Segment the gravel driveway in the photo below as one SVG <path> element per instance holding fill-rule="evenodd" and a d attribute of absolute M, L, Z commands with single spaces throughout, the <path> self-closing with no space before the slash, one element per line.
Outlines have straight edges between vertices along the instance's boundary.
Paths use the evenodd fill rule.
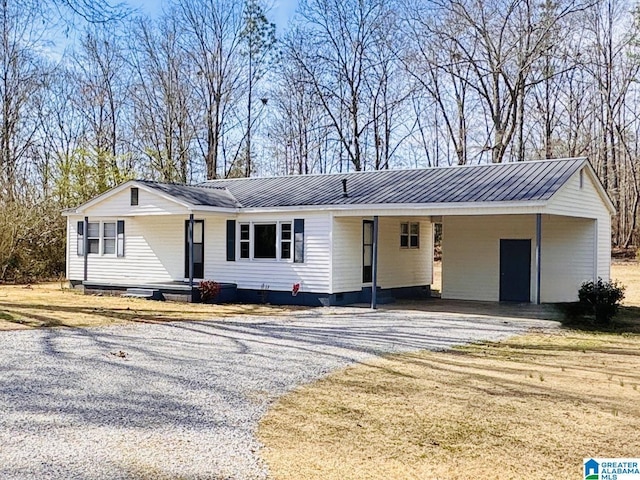
<path fill-rule="evenodd" d="M 383 353 L 425 349 L 440 349 L 480 339 L 497 340 L 532 327 L 551 327 L 556 323 L 537 320 L 509 320 L 436 313 L 338 308 L 298 311 L 283 317 L 244 317 L 220 321 L 171 323 L 83 329 L 48 329 L 0 333 L 0 478 L 5 479 L 255 479 L 269 478 L 267 470 L 259 457 L 260 446 L 254 435 L 259 420 L 274 399 L 296 386 L 311 381 L 336 369 Z"/>

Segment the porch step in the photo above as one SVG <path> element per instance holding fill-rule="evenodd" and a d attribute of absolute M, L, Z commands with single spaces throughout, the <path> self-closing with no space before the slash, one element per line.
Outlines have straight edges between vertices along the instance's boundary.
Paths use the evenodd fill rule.
<path fill-rule="evenodd" d="M 152 300 L 162 300 L 163 298 L 160 290 L 153 289 L 137 288 L 128 288 L 125 294 L 121 295 L 124 297 L 133 298 L 140 298 Z"/>

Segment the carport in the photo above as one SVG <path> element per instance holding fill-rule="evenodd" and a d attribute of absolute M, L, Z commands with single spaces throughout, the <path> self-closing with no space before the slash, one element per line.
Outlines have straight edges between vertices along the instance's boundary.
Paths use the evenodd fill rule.
<path fill-rule="evenodd" d="M 389 267 L 389 242 L 394 242 L 397 251 L 398 239 L 381 226 L 394 218 L 402 219 L 395 233 L 401 235 L 405 222 L 411 225 L 414 218 L 423 231 L 425 218 L 428 222 L 427 229 L 432 240 L 434 223 L 442 223 L 442 299 L 529 303 L 549 303 L 575 301 L 581 283 L 601 277 L 608 280 L 610 265 L 610 217 L 614 209 L 589 163 L 585 159 L 568 161 L 548 162 L 529 162 L 518 165 L 517 175 L 505 175 L 505 169 L 486 166 L 494 171 L 469 167 L 469 171 L 478 177 L 467 177 L 443 186 L 434 194 L 438 200 L 426 204 L 403 205 L 403 209 L 380 208 L 370 217 L 360 217 L 365 224 L 370 221 L 372 228 L 371 250 L 372 254 L 371 307 L 377 307 L 377 291 L 398 287 L 379 281 Z M 433 241 L 422 254 L 422 261 L 413 263 L 413 269 L 420 268 L 423 261 L 432 262 Z M 363 253 L 367 247 L 366 233 L 363 233 Z M 421 278 L 421 275 L 409 274 L 406 278 Z M 366 267 L 366 258 L 363 258 L 363 272 Z M 380 249 L 386 249 L 385 255 L 380 255 Z"/>

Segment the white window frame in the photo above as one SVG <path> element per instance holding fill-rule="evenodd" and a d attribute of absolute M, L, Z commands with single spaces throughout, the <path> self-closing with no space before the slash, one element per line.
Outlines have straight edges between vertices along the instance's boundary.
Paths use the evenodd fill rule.
<path fill-rule="evenodd" d="M 117 221 L 102 221 L 101 224 L 101 252 L 103 256 L 117 256 L 117 241 L 118 237 L 117 230 Z M 106 252 L 107 239 L 113 241 L 113 252 Z M 113 225 L 113 236 L 108 237 L 105 230 L 106 230 L 107 225 Z"/>
<path fill-rule="evenodd" d="M 125 223 L 125 234 L 118 234 L 118 221 L 125 221 L 121 219 L 102 219 L 104 220 L 89 221 L 85 232 L 87 249 L 87 255 L 90 256 L 111 257 L 118 258 L 125 258 L 126 254 L 124 247 L 126 232 L 126 220 Z M 115 236 L 111 237 L 106 237 L 104 232 L 105 224 L 114 224 L 114 228 Z M 114 253 L 105 253 L 105 239 L 109 239 L 114 241 Z M 98 223 L 98 236 L 89 236 L 89 225 Z M 90 240 L 98 240 L 98 252 L 96 253 L 89 251 Z M 122 255 L 118 255 L 120 242 L 122 245 Z M 85 241 L 83 237 L 83 242 Z"/>
<path fill-rule="evenodd" d="M 85 234 L 87 238 L 86 241 L 87 255 L 97 256 L 101 256 L 102 246 L 101 234 L 102 230 L 102 222 L 98 221 L 88 221 Z M 89 236 L 90 227 L 93 223 L 98 225 L 98 236 Z M 98 240 L 98 247 L 97 252 L 91 252 L 90 244 L 92 240 Z"/>
<path fill-rule="evenodd" d="M 293 220 L 284 220 L 280 221 L 254 221 L 238 222 L 237 231 L 237 261 L 264 262 L 277 262 L 292 263 L 294 255 L 293 250 Z M 276 253 L 275 258 L 254 258 L 255 246 L 255 225 L 276 225 L 275 249 Z M 282 258 L 282 243 L 290 243 L 289 251 L 290 253 L 289 258 Z M 249 240 L 241 239 L 241 229 L 243 225 L 248 225 L 249 231 Z M 290 225 L 290 239 L 283 239 L 282 230 L 282 225 Z M 249 257 L 245 258 L 241 257 L 243 243 L 248 243 L 249 251 Z"/>
<path fill-rule="evenodd" d="M 400 248 L 404 250 L 405 249 L 420 249 L 420 222 L 400 222 Z M 404 236 L 407 240 L 407 245 L 403 247 L 402 242 Z M 412 245 L 412 238 L 416 238 L 416 245 Z M 415 226 L 417 231 L 416 233 L 412 233 L 412 227 Z M 403 229 L 406 225 L 407 234 L 403 233 Z"/>
<path fill-rule="evenodd" d="M 278 232 L 280 236 L 279 241 L 277 245 L 279 248 L 279 259 L 283 261 L 292 261 L 293 257 L 293 222 L 281 221 L 278 225 Z M 288 244 L 289 257 L 285 258 L 282 256 L 283 250 L 283 245 Z M 289 238 L 287 239 L 284 238 L 284 226 L 288 226 L 288 234 Z"/>

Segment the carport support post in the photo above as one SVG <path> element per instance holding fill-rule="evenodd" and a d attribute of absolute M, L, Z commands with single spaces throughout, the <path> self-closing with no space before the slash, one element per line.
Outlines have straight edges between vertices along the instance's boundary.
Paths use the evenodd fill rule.
<path fill-rule="evenodd" d="M 541 248 L 542 224 L 542 217 L 540 213 L 536 213 L 536 251 L 535 255 L 536 263 L 536 305 L 541 303 Z"/>
<path fill-rule="evenodd" d="M 189 217 L 188 237 L 189 257 L 189 276 L 190 298 L 193 303 L 193 289 L 194 267 L 194 215 L 192 212 Z"/>
<path fill-rule="evenodd" d="M 374 216 L 373 221 L 372 258 L 372 284 L 371 309 L 377 309 L 377 280 L 378 258 L 378 216 Z"/>
<path fill-rule="evenodd" d="M 88 279 L 88 243 L 89 245 L 88 238 L 88 217 L 86 216 L 84 217 L 83 234 L 83 249 L 84 257 L 83 259 L 84 263 L 83 280 L 85 283 Z"/>

